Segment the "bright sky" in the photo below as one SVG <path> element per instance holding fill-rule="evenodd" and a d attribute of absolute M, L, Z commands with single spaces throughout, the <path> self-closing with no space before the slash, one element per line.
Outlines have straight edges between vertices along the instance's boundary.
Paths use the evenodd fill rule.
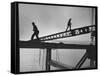
<path fill-rule="evenodd" d="M 33 33 L 32 28 L 33 30 L 32 23 L 34 21 L 38 28 L 40 32 L 39 35 L 39 37 L 48 35 L 53 34 L 59 32 L 65 31 L 67 26 L 67 21 L 68 23 L 69 18 L 72 18 L 72 29 L 75 28 L 77 28 L 90 25 L 92 24 L 92 8 L 76 7 L 61 6 L 41 5 L 25 4 L 19 4 L 19 18 L 20 40 L 24 40 L 25 41 L 30 40 L 31 36 Z M 77 41 L 83 40 L 84 42 L 84 40 L 88 41 L 90 38 L 90 34 L 88 34 L 84 36 L 80 36 L 72 38 L 73 41 L 73 39 L 75 40 L 79 40 Z M 69 39 L 68 37 L 67 40 L 70 40 L 71 38 Z M 64 38 L 63 40 L 65 40 Z"/>

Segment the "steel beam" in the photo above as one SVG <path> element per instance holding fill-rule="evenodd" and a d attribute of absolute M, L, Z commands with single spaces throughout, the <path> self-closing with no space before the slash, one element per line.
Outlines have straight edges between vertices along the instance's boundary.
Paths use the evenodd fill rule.
<path fill-rule="evenodd" d="M 40 38 L 41 41 L 45 41 L 57 39 L 69 37 L 76 36 L 89 33 L 92 31 L 95 31 L 95 25 L 89 25 L 91 26 L 87 26 L 83 27 L 70 30 L 71 31 L 66 31 L 53 34 L 47 36 L 41 37 Z"/>

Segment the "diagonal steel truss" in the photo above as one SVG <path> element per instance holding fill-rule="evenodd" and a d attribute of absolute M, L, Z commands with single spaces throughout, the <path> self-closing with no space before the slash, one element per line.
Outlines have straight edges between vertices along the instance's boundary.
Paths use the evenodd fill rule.
<path fill-rule="evenodd" d="M 66 31 L 53 34 L 47 36 L 41 37 L 40 38 L 41 41 L 45 41 L 57 39 L 70 37 L 75 36 L 81 35 L 84 34 L 92 32 L 90 31 L 95 31 L 95 25 L 89 25 L 91 26 L 87 26 L 83 27 L 70 30 L 71 31 Z"/>

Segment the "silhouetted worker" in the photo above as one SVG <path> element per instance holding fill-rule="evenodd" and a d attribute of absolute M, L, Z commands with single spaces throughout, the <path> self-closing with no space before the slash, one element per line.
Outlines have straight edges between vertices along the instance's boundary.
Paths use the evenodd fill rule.
<path fill-rule="evenodd" d="M 67 28 L 66 31 L 68 31 L 68 27 L 70 31 L 71 29 L 71 24 L 72 26 L 71 20 L 73 19 L 70 18 L 67 24 Z"/>
<path fill-rule="evenodd" d="M 39 35 L 39 31 L 37 27 L 34 22 L 32 22 L 33 28 L 34 33 L 33 34 L 31 38 L 32 41 L 35 35 L 36 37 L 39 41 L 38 33 Z"/>

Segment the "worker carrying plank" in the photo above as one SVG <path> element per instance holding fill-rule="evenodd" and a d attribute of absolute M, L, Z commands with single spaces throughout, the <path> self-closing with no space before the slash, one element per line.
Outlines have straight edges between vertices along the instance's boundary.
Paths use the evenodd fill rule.
<path fill-rule="evenodd" d="M 34 33 L 32 34 L 31 39 L 32 41 L 34 38 L 35 35 L 38 41 L 39 39 L 38 34 L 39 36 L 39 31 L 37 27 L 33 21 L 32 24 Z"/>

